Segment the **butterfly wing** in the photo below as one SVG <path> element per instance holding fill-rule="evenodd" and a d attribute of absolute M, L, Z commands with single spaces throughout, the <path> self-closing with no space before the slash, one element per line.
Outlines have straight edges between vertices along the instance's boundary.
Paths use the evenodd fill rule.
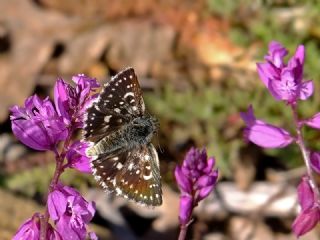
<path fill-rule="evenodd" d="M 151 143 L 135 149 L 110 156 L 102 154 L 98 156 L 96 160 L 92 161 L 92 167 L 95 178 L 106 191 L 111 192 L 115 192 L 116 194 L 141 204 L 152 206 L 157 206 L 162 204 L 162 198 L 161 181 L 158 156 L 154 147 Z"/>
<path fill-rule="evenodd" d="M 111 78 L 109 82 L 105 84 L 98 98 L 88 107 L 85 121 L 84 134 L 84 138 L 88 141 L 95 143 L 102 139 L 102 138 L 119 129 L 125 124 L 130 122 L 133 118 L 144 115 L 145 106 L 143 100 L 141 91 L 138 80 L 133 68 L 127 68 Z"/>
<path fill-rule="evenodd" d="M 139 203 L 154 206 L 161 205 L 162 197 L 158 155 L 153 145 L 150 143 L 131 149 L 120 148 L 115 150 L 110 154 L 106 153 L 104 144 L 100 144 L 98 148 L 87 152 L 94 159 L 91 163 L 92 168 L 95 178 L 106 191 L 113 192 L 124 197 L 135 201 Z M 135 118 L 144 116 L 145 108 L 140 86 L 136 76 L 132 68 L 127 68 L 115 76 L 105 85 L 98 97 L 87 110 L 87 115 L 84 130 L 84 139 L 96 146 L 102 138 L 106 142 L 114 140 L 118 141 L 112 133 L 121 132 L 121 128 L 130 123 Z"/>

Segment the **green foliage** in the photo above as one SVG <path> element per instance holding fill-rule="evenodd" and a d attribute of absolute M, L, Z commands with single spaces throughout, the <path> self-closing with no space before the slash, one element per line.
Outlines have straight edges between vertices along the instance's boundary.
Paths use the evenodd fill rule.
<path fill-rule="evenodd" d="M 230 85 L 223 88 L 218 86 L 205 88 L 196 90 L 190 89 L 183 92 L 177 92 L 168 84 L 163 91 L 160 91 L 155 94 L 146 94 L 145 98 L 149 107 L 160 120 L 162 134 L 165 136 L 167 146 L 177 146 L 191 140 L 195 142 L 198 147 L 206 146 L 210 155 L 214 155 L 218 160 L 219 167 L 226 175 L 230 174 L 230 160 L 238 154 L 240 147 L 244 145 L 242 138 L 242 131 L 241 129 L 244 125 L 239 116 L 239 111 L 245 111 L 251 102 L 256 110 L 256 114 L 267 121 L 282 126 L 288 126 L 291 121 L 289 113 L 283 104 L 273 100 L 262 86 L 254 90 L 239 89 L 239 87 L 232 86 L 232 81 L 229 81 Z"/>
<path fill-rule="evenodd" d="M 231 23 L 230 34 L 231 40 L 237 44 L 246 47 L 258 42 L 261 47 L 256 60 L 260 62 L 267 51 L 269 42 L 275 40 L 280 42 L 289 49 L 290 55 L 293 54 L 298 44 L 304 44 L 306 49 L 305 79 L 314 79 L 315 87 L 315 94 L 310 100 L 300 103 L 299 112 L 301 117 L 307 118 L 319 111 L 320 99 L 318 79 L 320 79 L 319 62 L 320 50 L 319 45 L 320 41 L 320 19 L 319 15 L 320 1 L 299 1 L 295 0 L 283 1 L 250 1 L 242 0 L 238 1 L 208 0 L 207 5 L 211 14 L 225 19 Z M 258 91 L 246 89 L 243 93 L 243 99 L 253 104 L 255 111 L 257 117 L 280 126 L 285 126 L 292 131 L 291 111 L 281 102 L 275 102 L 265 89 L 261 93 L 248 96 L 248 91 Z M 291 166 L 296 166 L 302 164 L 300 153 L 294 145 L 284 150 L 280 149 L 266 151 L 267 154 L 272 155 L 284 161 Z M 304 132 L 310 148 L 320 150 L 319 131 L 305 127 Z M 237 97 L 235 97 L 234 107 L 239 110 L 243 107 L 242 103 L 237 102 Z M 227 102 L 225 108 L 229 109 Z"/>
<path fill-rule="evenodd" d="M 7 177 L 5 184 L 8 189 L 18 192 L 26 196 L 31 197 L 35 196 L 37 193 L 43 195 L 47 193 L 49 184 L 53 176 L 55 165 L 54 163 L 45 166 L 32 168 L 15 174 Z M 60 179 L 64 184 L 75 187 L 79 190 L 84 191 L 87 187 L 89 181 L 93 181 L 91 175 L 87 175 L 79 173 L 74 170 L 69 169 L 64 173 L 62 174 Z"/>

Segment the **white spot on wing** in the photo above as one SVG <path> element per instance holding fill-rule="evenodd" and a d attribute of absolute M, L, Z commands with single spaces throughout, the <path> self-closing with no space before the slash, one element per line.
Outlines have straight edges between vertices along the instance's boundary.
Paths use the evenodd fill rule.
<path fill-rule="evenodd" d="M 147 175 L 143 175 L 143 179 L 146 180 L 150 180 L 152 177 L 152 173 L 150 173 L 150 175 L 145 176 Z"/>
<path fill-rule="evenodd" d="M 133 168 L 134 164 L 132 163 L 130 163 L 128 167 L 128 169 L 130 172 Z"/>
<path fill-rule="evenodd" d="M 122 169 L 123 166 L 119 161 L 116 166 L 116 167 L 118 170 Z"/>
<path fill-rule="evenodd" d="M 110 115 L 108 115 L 104 117 L 104 121 L 108 123 L 109 122 L 111 117 L 113 116 Z"/>
<path fill-rule="evenodd" d="M 127 92 L 124 96 L 124 98 L 127 98 L 129 96 L 134 96 L 134 93 L 132 92 Z"/>

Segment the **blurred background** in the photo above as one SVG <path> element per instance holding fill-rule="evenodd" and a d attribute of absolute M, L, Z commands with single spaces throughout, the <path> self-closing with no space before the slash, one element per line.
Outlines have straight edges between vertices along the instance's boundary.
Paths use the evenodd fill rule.
<path fill-rule="evenodd" d="M 293 53 L 298 44 L 305 44 L 307 54 L 305 70 L 305 79 L 314 79 L 316 88 L 314 96 L 300 107 L 300 113 L 307 118 L 319 110 L 320 46 L 320 3 L 313 1 L 304 4 L 297 0 L 239 0 L 201 0 L 197 1 L 167 0 L 106 1 L 102 0 L 0 0 L 0 233 L 0 239 L 10 239 L 23 221 L 30 217 L 34 211 L 43 211 L 47 187 L 54 168 L 54 159 L 51 153 L 32 151 L 16 140 L 11 131 L 8 108 L 13 105 L 22 105 L 26 98 L 35 93 L 43 97 L 48 95 L 52 97 L 55 80 L 60 77 L 70 82 L 72 75 L 83 73 L 96 78 L 102 83 L 127 66 L 134 67 L 144 92 L 144 96 L 148 110 L 159 119 L 161 128 L 154 142 L 159 152 L 163 182 L 164 200 L 163 206 L 153 209 L 144 209 L 119 198 L 114 198 L 101 191 L 90 175 L 79 174 L 75 171 L 69 170 L 63 174 L 62 181 L 79 189 L 89 199 L 97 202 L 97 213 L 90 228 L 96 231 L 101 239 L 176 239 L 178 232 L 178 215 L 179 193 L 173 178 L 174 167 L 183 160 L 184 155 L 191 146 L 207 147 L 209 154 L 216 157 L 220 173 L 220 180 L 215 192 L 198 207 L 188 233 L 188 239 L 223 240 L 275 239 L 279 240 L 296 239 L 291 232 L 291 225 L 298 211 L 295 188 L 305 170 L 298 148 L 294 145 L 281 150 L 264 150 L 243 141 L 242 130 L 244 125 L 238 114 L 252 104 L 258 117 L 291 130 L 291 115 L 283 103 L 275 102 L 261 83 L 256 72 L 255 62 L 262 61 L 270 40 L 278 40 Z M 305 133 L 311 147 L 320 149 L 319 132 L 307 129 Z M 320 239 L 319 228 L 300 239 Z"/>

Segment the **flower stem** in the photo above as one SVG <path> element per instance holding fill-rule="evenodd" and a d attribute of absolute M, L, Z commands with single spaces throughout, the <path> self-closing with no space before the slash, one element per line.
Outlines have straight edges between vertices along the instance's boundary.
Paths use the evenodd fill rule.
<path fill-rule="evenodd" d="M 178 240 L 185 240 L 187 232 L 188 226 L 189 225 L 180 225 L 180 231 L 179 235 Z"/>
<path fill-rule="evenodd" d="M 55 155 L 56 165 L 53 177 L 50 183 L 49 188 L 48 195 L 54 190 L 59 181 L 60 176 L 63 172 L 65 167 L 63 166 L 65 156 L 70 144 L 72 134 L 73 130 L 70 130 L 66 140 L 65 141 L 61 152 L 60 154 L 56 148 L 54 150 Z M 40 227 L 41 225 L 40 232 L 40 240 L 46 240 L 48 225 L 49 218 L 48 205 L 48 200 L 46 203 L 45 213 L 40 218 Z"/>
<path fill-rule="evenodd" d="M 312 168 L 310 162 L 310 153 L 305 144 L 304 141 L 303 135 L 301 130 L 302 126 L 299 121 L 299 119 L 297 111 L 297 107 L 296 105 L 292 105 L 291 107 L 292 109 L 297 136 L 297 140 L 296 142 L 298 145 L 302 154 L 307 170 L 307 174 L 309 177 L 309 182 L 312 189 L 315 195 L 317 200 L 320 200 L 320 193 L 316 182 L 314 176 Z"/>
<path fill-rule="evenodd" d="M 63 163 L 63 158 L 59 157 L 62 155 L 59 155 L 56 151 L 56 166 L 53 178 L 52 179 L 49 186 L 49 192 L 48 194 L 52 192 L 57 184 L 59 180 L 59 178 L 63 171 L 62 165 Z M 41 219 L 41 229 L 40 240 L 46 240 L 47 230 L 47 225 L 49 218 L 48 206 L 48 202 L 47 201 L 45 212 L 42 218 Z"/>

